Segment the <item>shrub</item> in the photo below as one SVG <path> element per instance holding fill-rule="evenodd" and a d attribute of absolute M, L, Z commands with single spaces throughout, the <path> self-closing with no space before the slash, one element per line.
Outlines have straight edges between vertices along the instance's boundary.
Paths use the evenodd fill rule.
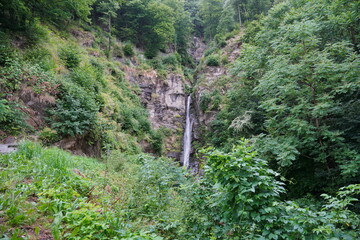
<path fill-rule="evenodd" d="M 222 65 L 226 65 L 230 63 L 228 57 L 227 56 L 223 56 L 222 60 L 221 61 Z"/>
<path fill-rule="evenodd" d="M 98 110 L 98 106 L 95 101 L 95 96 L 92 91 L 87 91 L 83 88 L 75 84 L 69 83 L 64 83 L 62 95 L 55 108 L 50 110 L 49 112 L 51 116 L 49 120 L 52 129 L 56 130 L 60 134 L 64 136 L 70 135 L 71 136 L 79 135 L 83 135 L 87 133 L 93 129 L 96 123 L 96 114 Z"/>
<path fill-rule="evenodd" d="M 72 69 L 78 67 L 81 61 L 80 54 L 78 50 L 75 47 L 71 46 L 66 46 L 61 49 L 59 55 L 60 59 L 63 60 L 64 64 L 68 69 Z"/>
<path fill-rule="evenodd" d="M 22 77 L 23 72 L 22 68 L 22 64 L 18 61 L 8 59 L 5 66 L 0 68 L 0 89 L 4 92 L 12 92 L 18 90 L 20 87 L 20 85 L 23 80 L 23 75 Z"/>
<path fill-rule="evenodd" d="M 39 138 L 42 142 L 43 144 L 48 145 L 52 144 L 60 140 L 60 138 L 56 131 L 51 129 L 52 128 L 45 127 L 39 134 Z"/>
<path fill-rule="evenodd" d="M 115 57 L 122 58 L 123 58 L 123 52 L 122 48 L 118 45 L 115 45 L 113 49 L 112 55 Z"/>
<path fill-rule="evenodd" d="M 99 83 L 96 80 L 97 75 L 95 69 L 95 68 L 90 65 L 86 65 L 75 69 L 70 73 L 70 77 L 72 81 L 76 83 L 80 86 L 90 91 L 95 92 L 97 84 Z"/>
<path fill-rule="evenodd" d="M 218 47 L 222 48 L 225 47 L 227 43 L 226 42 L 225 38 L 221 35 L 217 34 L 215 37 L 215 41 Z"/>
<path fill-rule="evenodd" d="M 4 33 L 0 31 L 0 66 L 3 66 L 12 59 L 14 58 L 15 52 L 14 54 L 14 49 L 11 47 L 10 42 L 7 35 Z"/>
<path fill-rule="evenodd" d="M 27 26 L 24 32 L 27 39 L 27 44 L 30 45 L 34 45 L 41 42 L 43 40 L 47 38 L 47 33 L 46 29 L 42 26 L 40 24 L 39 20 L 35 20 L 34 22 Z"/>
<path fill-rule="evenodd" d="M 12 102 L 10 102 L 5 99 L 0 99 L 0 130 L 1 130 L 10 134 L 17 134 L 21 132 L 23 130 L 28 128 L 29 126 L 25 123 L 24 119 L 24 115 L 19 109 L 18 111 L 19 105 Z"/>
<path fill-rule="evenodd" d="M 208 49 L 204 52 L 204 56 L 207 57 L 214 53 L 216 50 L 217 52 L 217 48 L 213 47 Z"/>
<path fill-rule="evenodd" d="M 35 47 L 25 52 L 24 57 L 23 57 L 25 61 L 28 61 L 32 63 L 32 64 L 36 64 L 46 71 L 54 69 L 56 66 L 56 65 L 50 51 L 44 48 L 39 47 Z"/>
<path fill-rule="evenodd" d="M 220 64 L 219 57 L 214 55 L 209 55 L 211 56 L 207 57 L 206 64 L 208 66 L 220 66 Z"/>
<path fill-rule="evenodd" d="M 163 66 L 161 61 L 157 58 L 153 58 L 155 59 L 148 60 L 148 61 L 153 68 L 159 70 L 164 68 L 164 66 Z"/>
<path fill-rule="evenodd" d="M 128 57 L 133 57 L 135 55 L 132 44 L 130 43 L 126 43 L 124 47 L 123 48 L 124 55 Z"/>
<path fill-rule="evenodd" d="M 156 130 L 155 130 L 151 132 L 151 142 L 152 148 L 156 154 L 160 155 L 160 156 L 162 155 L 164 150 L 164 146 L 165 134 L 166 130 L 161 128 Z"/>
<path fill-rule="evenodd" d="M 172 55 L 167 56 L 162 59 L 162 63 L 166 65 L 170 65 L 175 66 L 179 64 L 178 57 L 174 54 L 170 54 Z"/>
<path fill-rule="evenodd" d="M 200 99 L 200 108 L 204 113 L 207 109 L 208 110 L 209 105 L 211 102 L 211 94 L 208 92 L 201 94 Z"/>
<path fill-rule="evenodd" d="M 158 50 L 151 49 L 147 49 L 144 54 L 147 59 L 152 59 L 156 57 L 158 52 Z"/>
<path fill-rule="evenodd" d="M 21 84 L 25 83 L 33 88 L 34 92 L 38 93 L 45 92 L 53 93 L 57 91 L 56 90 L 58 82 L 53 73 L 45 70 L 37 64 L 32 64 L 20 61 L 17 59 L 8 61 L 6 65 L 0 69 L 0 88 L 5 92 L 11 92 L 15 91 L 19 89 Z"/>

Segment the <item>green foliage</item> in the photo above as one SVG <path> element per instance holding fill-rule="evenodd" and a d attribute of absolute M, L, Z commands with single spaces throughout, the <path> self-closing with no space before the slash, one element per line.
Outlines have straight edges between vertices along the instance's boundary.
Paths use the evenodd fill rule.
<path fill-rule="evenodd" d="M 219 57 L 218 55 L 211 55 L 207 57 L 206 61 L 206 65 L 209 66 L 215 67 L 220 66 L 220 62 Z"/>
<path fill-rule="evenodd" d="M 235 14 L 235 10 L 232 5 L 230 0 L 225 2 L 224 2 L 224 3 L 220 18 L 218 25 L 216 30 L 218 34 L 216 35 L 222 35 L 229 32 L 233 31 L 235 28 L 235 20 L 234 18 Z"/>
<path fill-rule="evenodd" d="M 343 238 L 354 239 L 359 237 L 358 227 L 360 223 L 359 215 L 347 209 L 353 202 L 358 200 L 352 196 L 359 194 L 359 185 L 353 185 L 340 189 L 336 197 L 325 196 L 326 202 L 322 209 L 312 206 L 305 208 L 300 207 L 296 202 L 282 202 L 279 196 L 285 193 L 284 184 L 276 180 L 277 173 L 269 169 L 266 161 L 258 158 L 256 152 L 249 146 L 247 141 L 241 141 L 231 152 L 227 153 L 212 149 L 202 150 L 207 159 L 204 177 L 200 183 L 200 187 L 193 189 L 192 206 L 192 211 L 189 215 L 189 227 L 187 231 L 200 239 L 207 239 L 210 235 L 214 239 L 222 239 L 224 235 L 229 239 L 319 239 Z"/>
<path fill-rule="evenodd" d="M 12 60 L 7 60 L 6 64 L 5 66 L 0 68 L 0 83 L 1 89 L 5 92 L 12 92 L 19 89 L 20 85 L 23 80 L 23 73 L 21 64 L 19 61 L 15 61 L 11 59 Z"/>
<path fill-rule="evenodd" d="M 45 145 L 49 145 L 54 143 L 60 140 L 60 138 L 58 134 L 55 130 L 49 129 L 51 128 L 46 127 L 38 134 L 39 138 L 42 142 Z"/>
<path fill-rule="evenodd" d="M 217 32 L 216 31 L 219 22 L 221 18 L 221 15 L 223 7 L 222 0 L 201 0 L 200 3 L 200 11 L 199 13 L 203 21 L 205 38 L 209 40 L 213 39 Z"/>
<path fill-rule="evenodd" d="M 63 47 L 60 51 L 59 56 L 63 61 L 65 66 L 69 69 L 73 69 L 79 66 L 81 60 L 80 56 L 79 51 L 76 47 L 72 46 L 65 46 L 67 47 Z"/>
<path fill-rule="evenodd" d="M 217 216 L 223 221 L 224 226 L 222 234 L 226 234 L 226 231 L 232 231 L 233 236 L 239 236 L 246 233 L 251 228 L 253 224 L 261 225 L 272 218 L 274 214 L 277 210 L 274 203 L 284 191 L 283 184 L 274 179 L 276 173 L 268 168 L 266 161 L 256 158 L 256 154 L 245 142 L 233 149 L 231 153 L 227 154 L 217 151 L 208 152 L 207 165 L 205 175 L 212 183 L 214 190 L 211 200 L 211 206 L 221 210 L 221 216 Z"/>
<path fill-rule="evenodd" d="M 145 56 L 150 59 L 155 57 L 160 49 L 164 49 L 167 43 L 173 42 L 175 37 L 175 24 L 176 20 L 174 16 L 175 14 L 173 8 L 169 6 L 171 2 L 175 8 L 177 1 L 167 1 L 170 3 L 158 1 L 132 0 L 127 2 L 123 5 L 121 14 L 118 17 L 118 26 L 119 34 L 122 39 L 129 40 L 141 45 L 145 46 Z"/>
<path fill-rule="evenodd" d="M 355 196 L 360 193 L 360 185 L 352 185 L 342 188 L 335 197 L 324 195 L 326 202 L 320 211 L 314 205 L 304 209 L 295 202 L 280 202 L 280 194 L 284 193 L 283 184 L 274 178 L 278 175 L 267 167 L 267 161 L 257 158 L 256 154 L 246 141 L 242 142 L 229 153 L 211 149 L 203 150 L 207 160 L 204 176 L 195 181 L 186 176 L 185 171 L 177 166 L 170 160 L 142 155 L 131 155 L 113 151 L 103 164 L 91 159 L 72 156 L 68 153 L 54 148 L 45 149 L 36 144 L 28 142 L 22 143 L 18 152 L 10 155 L 0 155 L 0 165 L 3 170 L 0 179 L 3 183 L 0 193 L 0 217 L 5 221 L 0 231 L 1 236 L 17 236 L 21 230 L 22 236 L 30 236 L 31 232 L 22 227 L 36 222 L 43 223 L 39 232 L 51 229 L 54 238 L 60 238 L 131 239 L 221 239 L 226 235 L 228 240 L 243 239 L 358 239 L 359 233 L 360 218 L 348 208 L 356 200 Z"/>
<path fill-rule="evenodd" d="M 23 56 L 24 61 L 30 62 L 30 63 L 35 65 L 36 64 L 40 66 L 44 71 L 48 71 L 53 70 L 56 66 L 56 65 L 50 51 L 44 48 L 39 47 L 35 47 L 31 49 L 27 50 Z"/>
<path fill-rule="evenodd" d="M 91 65 L 85 65 L 77 68 L 72 71 L 69 76 L 72 82 L 73 82 L 85 89 L 93 94 L 95 94 L 99 92 L 101 85 L 100 86 L 100 81 L 102 81 L 102 71 L 95 68 Z"/>
<path fill-rule="evenodd" d="M 219 107 L 221 102 L 221 98 L 220 94 L 218 90 L 215 90 L 211 92 L 205 92 L 201 94 L 200 99 L 200 109 L 204 112 L 208 110 L 219 110 Z"/>
<path fill-rule="evenodd" d="M 167 56 L 162 59 L 162 63 L 166 65 L 177 66 L 179 63 L 179 57 L 181 62 L 181 57 L 179 55 L 173 54 L 168 56 Z"/>
<path fill-rule="evenodd" d="M 79 19 L 87 21 L 91 10 L 91 5 L 95 0 L 67 0 L 59 2 L 46 0 L 41 2 L 32 0 L 27 1 L 19 0 L 17 1 L 7 1 L 2 3 L 0 14 L 0 20 L 3 24 L 2 27 L 7 29 L 16 30 L 24 30 L 29 34 L 35 37 L 39 36 L 37 29 L 38 25 L 37 23 L 38 19 L 50 23 L 59 27 L 64 27 L 74 20 Z"/>
<path fill-rule="evenodd" d="M 116 196 L 118 187 L 109 182 L 105 182 L 101 172 L 105 171 L 105 166 L 92 159 L 71 156 L 70 154 L 58 149 L 45 149 L 34 143 L 25 142 L 21 144 L 19 151 L 11 155 L 0 155 L 0 165 L 3 170 L 0 176 L 1 182 L 6 183 L 1 186 L 0 210 L 0 217 L 5 220 L 2 225 L 0 232 L 1 237 L 9 236 L 14 239 L 20 232 L 22 237 L 30 238 L 34 232 L 23 227 L 33 223 L 41 224 L 40 229 L 34 231 L 42 234 L 51 231 L 54 239 L 84 239 L 88 238 L 95 239 L 144 239 L 161 240 L 162 238 L 155 235 L 128 229 L 117 209 L 123 205 L 117 204 Z"/>
<path fill-rule="evenodd" d="M 214 52 L 215 54 L 218 50 L 218 48 L 214 47 L 213 47 L 206 49 L 206 51 L 204 52 L 204 56 L 207 57 L 213 54 Z"/>
<path fill-rule="evenodd" d="M 124 51 L 125 56 L 130 57 L 134 56 L 134 51 L 131 43 L 126 43 L 123 48 L 123 53 Z"/>
<path fill-rule="evenodd" d="M 17 103 L 10 102 L 5 99 L 0 99 L 0 122 L 1 130 L 9 134 L 17 134 L 24 130 L 28 128 L 28 127 L 24 120 L 24 116 L 23 112 L 20 111 L 20 107 Z"/>
<path fill-rule="evenodd" d="M 354 38 L 358 29 L 354 27 L 353 4 L 346 4 L 341 1 L 308 1 L 292 0 L 280 3 L 271 9 L 268 16 L 250 25 L 244 38 L 247 44 L 243 44 L 241 56 L 234 65 L 233 74 L 240 80 L 231 86 L 227 94 L 226 105 L 218 115 L 208 136 L 212 143 L 229 149 L 233 141 L 243 136 L 253 137 L 260 155 L 269 160 L 273 169 L 279 169 L 284 176 L 297 184 L 290 185 L 290 196 L 300 196 L 308 192 L 319 194 L 325 191 L 334 191 L 345 184 L 351 184 L 359 175 L 359 158 L 358 140 L 359 131 L 354 130 L 359 118 L 353 114 L 358 104 L 359 66 L 359 58 Z M 345 26 L 333 20 L 340 15 L 347 15 L 349 20 Z M 245 122 L 249 123 L 239 131 L 232 127 Z M 326 30 L 330 27 L 337 30 L 331 34 Z M 249 115 L 248 121 L 244 116 Z M 354 32 L 348 30 L 353 27 Z"/>
<path fill-rule="evenodd" d="M 65 136 L 70 135 L 70 136 L 83 135 L 87 133 L 94 127 L 96 120 L 96 109 L 91 106 L 84 104 L 81 99 L 71 95 L 65 95 L 61 100 L 57 102 L 57 106 L 53 109 L 49 111 L 51 115 L 51 127 L 59 133 Z"/>
<path fill-rule="evenodd" d="M 155 130 L 154 130 L 151 135 L 152 139 L 150 140 L 152 140 L 151 145 L 152 143 L 152 148 L 156 154 L 157 153 L 160 157 L 164 152 L 164 145 L 165 137 L 167 130 L 162 128 L 159 129 Z"/>

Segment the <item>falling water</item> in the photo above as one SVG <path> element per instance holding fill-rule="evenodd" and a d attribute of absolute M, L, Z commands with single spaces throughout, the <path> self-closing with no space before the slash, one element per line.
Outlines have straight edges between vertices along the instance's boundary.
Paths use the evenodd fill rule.
<path fill-rule="evenodd" d="M 192 135 L 191 137 L 192 132 L 193 122 L 191 118 L 190 113 L 191 96 L 189 95 L 187 99 L 186 114 L 186 124 L 184 136 L 183 145 L 183 164 L 187 169 L 189 166 L 189 162 L 191 149 L 191 145 Z"/>

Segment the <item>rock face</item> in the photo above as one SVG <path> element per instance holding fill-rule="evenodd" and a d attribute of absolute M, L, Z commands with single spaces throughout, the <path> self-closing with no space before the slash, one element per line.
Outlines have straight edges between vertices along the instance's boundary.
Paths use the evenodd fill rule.
<path fill-rule="evenodd" d="M 199 38 L 195 36 L 193 37 L 193 41 L 190 47 L 188 52 L 193 58 L 197 63 L 200 62 L 200 61 L 203 56 L 206 49 L 206 45 L 203 40 L 204 39 Z"/>
<path fill-rule="evenodd" d="M 165 77 L 159 76 L 156 70 L 144 70 L 140 71 L 132 67 L 127 66 L 124 70 L 125 74 L 125 78 L 133 84 L 139 86 L 141 91 L 140 95 L 143 105 L 147 108 L 152 125 L 155 129 L 166 128 L 167 132 L 165 143 L 166 148 L 164 153 L 168 156 L 180 160 L 182 148 L 182 140 L 185 121 L 185 100 L 186 102 L 185 86 L 187 83 L 181 74 L 174 73 L 170 73 Z"/>
<path fill-rule="evenodd" d="M 212 121 L 214 120 L 217 114 L 221 109 L 221 105 L 217 108 L 210 108 L 204 111 L 200 108 L 200 103 L 203 95 L 214 93 L 212 92 L 216 91 L 220 95 L 225 95 L 231 87 L 232 82 L 237 80 L 231 74 L 229 70 L 230 69 L 229 65 L 213 66 L 206 66 L 203 58 L 201 63 L 200 61 L 200 68 L 197 73 L 196 77 L 196 81 L 194 95 L 194 108 L 196 115 L 196 120 L 194 128 L 194 140 L 201 140 L 201 135 L 204 130 L 208 131 Z M 233 38 L 229 39 L 226 46 L 222 49 L 220 55 L 221 59 L 227 59 L 228 63 L 232 63 L 240 56 L 241 44 L 241 35 L 238 35 Z"/>

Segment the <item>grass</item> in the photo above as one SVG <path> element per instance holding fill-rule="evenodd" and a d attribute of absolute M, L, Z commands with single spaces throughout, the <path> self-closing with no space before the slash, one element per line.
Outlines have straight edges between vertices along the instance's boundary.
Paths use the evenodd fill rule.
<path fill-rule="evenodd" d="M 44 148 L 36 143 L 24 142 L 16 153 L 0 156 L 0 178 L 1 182 L 0 193 L 0 239 L 34 239 L 46 236 L 56 239 L 132 239 L 136 236 L 140 239 L 163 239 L 154 235 L 139 232 L 133 234 L 126 230 L 124 222 L 119 213 L 118 194 L 120 185 L 116 186 L 110 181 L 117 181 L 116 176 L 106 176 L 106 166 L 94 159 L 73 156 L 66 152 L 55 148 Z"/>
<path fill-rule="evenodd" d="M 34 142 L 23 142 L 16 153 L 5 155 L 0 155 L 0 217 L 0 239 L 135 239 L 139 240 L 146 239 L 160 240 L 165 238 L 172 239 L 177 229 L 181 224 L 182 217 L 187 209 L 184 205 L 183 191 L 179 186 L 186 182 L 185 172 L 168 159 L 158 159 L 145 155 L 129 155 L 115 151 L 104 163 L 90 158 L 75 156 L 56 148 L 45 148 Z"/>

